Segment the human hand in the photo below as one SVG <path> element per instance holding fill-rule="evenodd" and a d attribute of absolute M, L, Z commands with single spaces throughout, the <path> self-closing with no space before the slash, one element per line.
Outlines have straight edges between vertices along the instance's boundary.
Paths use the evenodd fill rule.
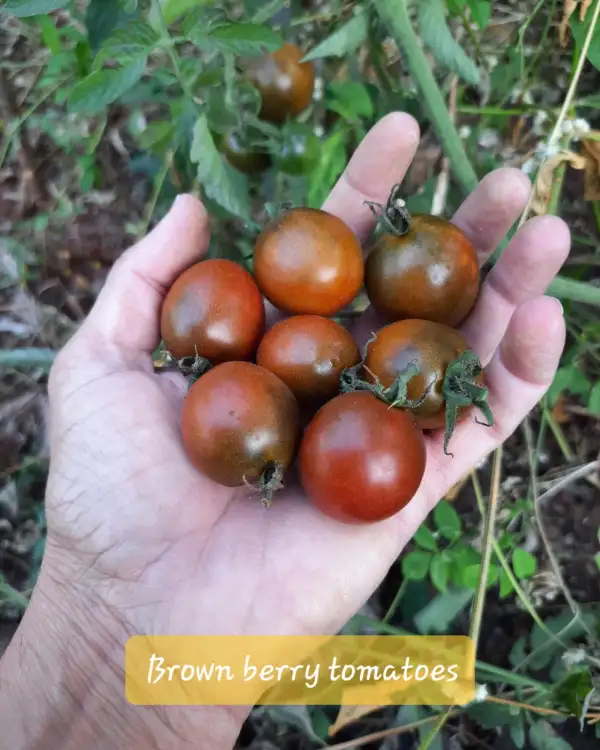
<path fill-rule="evenodd" d="M 517 233 L 484 283 L 477 305 L 462 330 L 485 365 L 495 426 L 489 429 L 470 420 L 459 425 L 453 437 L 453 458 L 443 453 L 443 434 L 427 436 L 427 469 L 420 489 L 409 505 L 392 519 L 369 526 L 345 526 L 322 515 L 306 502 L 299 487 L 279 492 L 268 510 L 245 489 L 222 488 L 197 472 L 187 460 L 179 436 L 179 417 L 186 384 L 179 374 L 154 372 L 150 355 L 158 343 L 160 303 L 173 280 L 205 252 L 209 239 L 208 216 L 198 200 L 183 195 L 153 232 L 117 261 L 88 319 L 58 357 L 50 378 L 51 462 L 47 499 L 48 547 L 39 588 L 54 586 L 65 592 L 76 620 L 78 608 L 87 613 L 86 636 L 120 648 L 131 634 L 296 634 L 335 632 L 367 599 L 430 510 L 454 483 L 510 435 L 551 383 L 564 343 L 565 329 L 559 302 L 542 295 L 569 252 L 569 234 L 565 223 L 554 217 L 533 218 Z M 394 113 L 380 121 L 361 144 L 323 208 L 339 216 L 364 240 L 374 224 L 365 200 L 384 202 L 393 184 L 401 181 L 414 155 L 419 137 L 417 125 L 409 115 Z M 484 261 L 506 234 L 528 201 L 529 181 L 516 169 L 501 169 L 487 176 L 452 219 L 468 234 Z M 356 327 L 359 340 L 378 325 L 369 311 Z M 183 717 L 177 729 L 182 737 L 202 714 Z"/>

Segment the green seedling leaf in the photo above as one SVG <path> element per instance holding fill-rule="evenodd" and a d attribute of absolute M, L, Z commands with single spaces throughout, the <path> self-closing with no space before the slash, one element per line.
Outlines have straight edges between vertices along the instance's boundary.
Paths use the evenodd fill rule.
<path fill-rule="evenodd" d="M 359 12 L 351 19 L 340 27 L 303 57 L 303 61 L 308 61 L 321 58 L 332 57 L 341 57 L 353 53 L 362 44 L 367 40 L 368 32 L 368 26 L 367 15 L 363 12 Z"/>
<path fill-rule="evenodd" d="M 516 548 L 513 553 L 512 558 L 513 569 L 515 574 L 518 579 L 522 579 L 529 578 L 535 574 L 537 567 L 537 561 L 535 557 L 525 550 L 521 548 Z"/>
<path fill-rule="evenodd" d="M 210 131 L 206 117 L 201 114 L 194 127 L 190 158 L 197 166 L 197 176 L 207 195 L 232 214 L 244 219 L 249 218 L 249 206 L 247 184 L 243 176 L 236 172 L 226 163 L 217 149 Z"/>
<path fill-rule="evenodd" d="M 461 534 L 461 521 L 458 514 L 451 504 L 444 500 L 441 500 L 434 509 L 433 516 L 435 524 L 442 536 L 449 541 L 453 541 Z"/>
<path fill-rule="evenodd" d="M 456 73 L 468 83 L 475 84 L 479 83 L 479 72 L 476 65 L 466 54 L 462 48 L 453 37 L 447 25 L 443 0 L 420 0 L 418 8 L 418 19 L 420 34 L 423 41 L 438 62 Z"/>
<path fill-rule="evenodd" d="M 426 577 L 432 557 L 431 553 L 421 550 L 414 550 L 403 556 L 401 565 L 404 577 L 410 580 L 421 580 Z"/>
<path fill-rule="evenodd" d="M 437 541 L 432 531 L 424 524 L 422 524 L 417 531 L 413 538 L 414 543 L 422 549 L 434 552 L 437 550 Z"/>

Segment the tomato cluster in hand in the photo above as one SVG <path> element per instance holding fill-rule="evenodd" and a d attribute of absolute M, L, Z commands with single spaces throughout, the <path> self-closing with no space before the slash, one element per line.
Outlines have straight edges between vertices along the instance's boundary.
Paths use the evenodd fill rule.
<path fill-rule="evenodd" d="M 211 367 L 192 384 L 183 405 L 182 432 L 184 447 L 193 465 L 209 478 L 227 487 L 256 486 L 267 505 L 298 454 L 300 480 L 310 502 L 323 513 L 343 523 L 373 523 L 393 516 L 415 496 L 424 475 L 426 458 L 425 430 L 445 430 L 444 450 L 457 423 L 478 408 L 492 424 L 481 363 L 454 325 L 468 313 L 478 293 L 478 276 L 474 249 L 459 229 L 435 217 L 408 217 L 394 190 L 384 211 L 375 246 L 365 265 L 359 239 L 341 219 L 324 211 L 302 207 L 286 210 L 264 228 L 255 241 L 253 275 L 229 260 L 206 260 L 191 267 L 176 280 L 164 301 L 161 322 L 164 344 L 174 358 L 201 357 Z M 331 317 L 341 313 L 359 293 L 364 278 L 374 308 L 388 316 L 404 318 L 383 327 L 368 341 L 363 358 L 351 334 Z M 290 314 L 263 334 L 265 319 L 263 295 L 277 308 Z M 302 412 L 309 417 L 303 436 L 300 432 Z"/>

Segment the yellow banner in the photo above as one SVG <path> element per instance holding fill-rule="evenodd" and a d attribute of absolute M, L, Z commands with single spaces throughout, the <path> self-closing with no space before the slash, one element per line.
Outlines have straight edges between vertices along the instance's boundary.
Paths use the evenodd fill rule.
<path fill-rule="evenodd" d="M 140 705 L 291 705 L 463 705 L 473 700 L 475 692 L 473 642 L 464 636 L 134 636 L 128 640 L 125 651 L 126 695 L 129 702 Z"/>

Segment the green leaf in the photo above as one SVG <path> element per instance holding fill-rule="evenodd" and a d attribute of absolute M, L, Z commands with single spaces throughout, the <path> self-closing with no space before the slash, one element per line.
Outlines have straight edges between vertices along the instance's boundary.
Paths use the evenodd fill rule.
<path fill-rule="evenodd" d="M 471 15 L 473 20 L 481 30 L 484 30 L 488 25 L 491 15 L 491 0 L 467 0 L 471 11 Z"/>
<path fill-rule="evenodd" d="M 53 16 L 48 15 L 42 15 L 36 20 L 39 27 L 42 41 L 44 44 L 53 55 L 57 55 L 61 52 L 62 48 L 60 37 L 55 25 Z"/>
<path fill-rule="evenodd" d="M 69 0 L 7 0 L 0 10 L 7 11 L 20 18 L 46 14 L 64 7 L 68 4 Z"/>
<path fill-rule="evenodd" d="M 588 12 L 584 21 L 580 22 L 578 13 L 573 13 L 570 19 L 570 25 L 574 38 L 580 47 L 582 46 L 591 24 L 593 13 Z M 593 33 L 587 56 L 590 63 L 598 70 L 600 70 L 600 25 L 599 23 Z"/>
<path fill-rule="evenodd" d="M 169 25 L 185 14 L 200 6 L 205 6 L 214 4 L 214 0 L 160 0 L 161 11 L 165 21 Z M 155 15 L 152 7 L 151 18 Z"/>
<path fill-rule="evenodd" d="M 518 579 L 523 579 L 528 578 L 534 575 L 537 569 L 537 561 L 535 557 L 525 550 L 521 548 L 515 548 L 512 557 L 513 570 Z"/>
<path fill-rule="evenodd" d="M 509 659 L 510 663 L 513 667 L 518 665 L 525 659 L 527 655 L 526 648 L 526 640 L 524 636 L 518 639 L 513 645 L 509 654 Z"/>
<path fill-rule="evenodd" d="M 69 97 L 68 106 L 70 111 L 85 114 L 91 114 L 99 111 L 115 101 L 138 82 L 144 73 L 147 59 L 143 58 L 123 67 L 116 69 L 104 69 L 95 71 L 74 87 Z"/>
<path fill-rule="evenodd" d="M 112 33 L 115 28 L 133 18 L 135 14 L 125 10 L 119 0 L 90 0 L 85 15 L 85 23 L 87 28 L 89 41 L 90 45 L 94 52 L 98 50 L 103 41 Z"/>
<path fill-rule="evenodd" d="M 175 132 L 176 127 L 175 123 L 159 121 L 149 123 L 145 129 L 137 135 L 136 141 L 143 150 L 160 154 L 164 153 L 172 139 Z"/>
<path fill-rule="evenodd" d="M 432 551 L 437 551 L 437 541 L 432 531 L 423 523 L 412 538 L 415 544 L 425 550 Z"/>
<path fill-rule="evenodd" d="M 449 576 L 451 563 L 447 553 L 442 551 L 434 556 L 431 561 L 430 570 L 430 575 L 433 585 L 442 593 L 446 592 Z"/>
<path fill-rule="evenodd" d="M 574 364 L 569 364 L 558 369 L 553 382 L 548 391 L 547 397 L 550 405 L 554 405 L 560 396 L 564 391 L 587 398 L 590 391 L 591 384 L 585 374 Z"/>
<path fill-rule="evenodd" d="M 437 596 L 426 604 L 420 612 L 414 616 L 415 625 L 420 634 L 435 633 L 446 633 L 455 619 L 473 599 L 473 591 L 461 590 L 450 590 Z"/>
<path fill-rule="evenodd" d="M 584 708 L 586 700 L 593 689 L 592 680 L 589 667 L 585 667 L 569 674 L 559 683 L 554 687 L 553 692 L 554 697 L 558 704 L 571 713 L 575 714 L 580 719 L 584 714 Z"/>
<path fill-rule="evenodd" d="M 349 81 L 331 83 L 328 88 L 327 106 L 329 110 L 337 112 L 347 119 L 351 120 L 355 120 L 361 117 L 372 117 L 373 113 L 373 104 L 367 88 L 361 83 Z"/>
<path fill-rule="evenodd" d="M 103 59 L 112 58 L 122 61 L 123 57 L 133 59 L 148 55 L 160 41 L 160 37 L 151 26 L 141 21 L 132 21 L 125 26 L 114 31 L 103 43 L 100 53 Z"/>
<path fill-rule="evenodd" d="M 320 158 L 316 168 L 311 172 L 307 192 L 307 203 L 309 207 L 319 208 L 322 204 L 345 167 L 347 159 L 346 148 L 346 142 L 348 135 L 348 131 L 345 127 L 334 131 L 330 136 L 321 143 Z"/>
<path fill-rule="evenodd" d="M 279 34 L 264 25 L 248 23 L 230 23 L 216 28 L 207 35 L 196 35 L 194 39 L 195 43 L 202 48 L 224 53 L 228 52 L 239 55 L 259 55 L 265 52 L 272 52 L 280 48 L 283 44 L 283 39 Z"/>
<path fill-rule="evenodd" d="M 479 83 L 479 72 L 475 64 L 466 54 L 458 43 L 453 38 L 446 22 L 443 0 L 419 0 L 418 20 L 421 37 L 424 43 L 430 50 L 435 59 L 441 64 L 454 71 L 468 83 L 475 84 Z"/>
<path fill-rule="evenodd" d="M 463 575 L 463 585 L 471 589 L 476 589 L 479 583 L 481 563 L 472 564 L 465 567 Z M 488 570 L 487 586 L 494 584 L 498 580 L 499 572 L 497 566 L 493 566 L 491 565 Z"/>
<path fill-rule="evenodd" d="M 450 541 L 454 541 L 460 534 L 461 530 L 461 521 L 458 514 L 451 504 L 444 500 L 441 500 L 434 509 L 433 515 L 435 524 L 442 536 Z"/>
<path fill-rule="evenodd" d="M 520 750 L 525 746 L 526 735 L 525 730 L 525 725 L 523 717 L 521 715 L 515 723 L 509 725 L 509 734 L 515 746 Z"/>
<path fill-rule="evenodd" d="M 368 26 L 367 15 L 363 12 L 359 12 L 351 19 L 341 26 L 328 37 L 320 43 L 304 56 L 303 61 L 308 61 L 321 58 L 332 57 L 342 57 L 352 53 L 362 44 L 367 40 L 368 32 Z"/>
<path fill-rule="evenodd" d="M 246 181 L 227 164 L 218 151 L 211 135 L 206 117 L 201 115 L 194 126 L 190 157 L 197 166 L 197 177 L 208 197 L 212 199 L 232 214 L 245 219 L 249 218 L 249 201 Z"/>
<path fill-rule="evenodd" d="M 466 713 L 477 722 L 485 729 L 493 729 L 513 724 L 515 717 L 512 715 L 510 706 L 490 703 L 479 703 L 471 705 L 466 709 Z"/>
<path fill-rule="evenodd" d="M 513 592 L 514 588 L 512 581 L 503 569 L 501 575 L 500 580 L 500 584 L 499 595 L 501 599 L 505 598 Z"/>
<path fill-rule="evenodd" d="M 593 386 L 588 399 L 588 410 L 594 414 L 600 414 L 600 381 L 598 381 Z"/>
<path fill-rule="evenodd" d="M 535 723 L 530 727 L 529 736 L 530 743 L 535 750 L 572 750 L 572 746 L 565 740 L 557 735 L 552 726 L 546 721 L 542 720 Z"/>
<path fill-rule="evenodd" d="M 432 557 L 431 553 L 421 550 L 413 550 L 402 557 L 402 570 L 404 577 L 410 580 L 419 580 L 424 579 L 427 574 Z"/>

